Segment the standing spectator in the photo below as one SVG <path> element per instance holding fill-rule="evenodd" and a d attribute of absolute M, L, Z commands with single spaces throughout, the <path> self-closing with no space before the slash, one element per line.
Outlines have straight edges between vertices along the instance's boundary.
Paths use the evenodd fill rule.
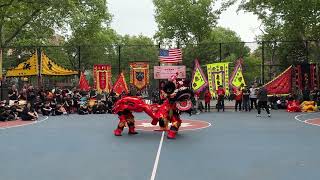
<path fill-rule="evenodd" d="M 241 87 L 237 87 L 239 88 L 236 88 L 235 93 L 235 101 L 236 99 L 235 106 L 235 111 L 237 111 L 237 107 L 240 107 L 238 108 L 240 112 L 242 110 L 241 108 L 242 102 L 242 98 L 243 94 L 241 90 Z"/>
<path fill-rule="evenodd" d="M 303 92 L 302 90 L 303 101 L 309 101 L 310 99 L 310 91 L 307 86 L 305 86 Z"/>
<path fill-rule="evenodd" d="M 205 92 L 204 98 L 205 102 L 205 112 L 208 112 L 206 111 L 210 112 L 210 102 L 212 97 L 210 91 L 207 89 Z"/>
<path fill-rule="evenodd" d="M 270 111 L 267 103 L 268 102 L 268 98 L 267 93 L 268 95 L 267 89 L 265 87 L 261 87 L 259 91 L 258 92 L 257 96 L 258 102 L 258 113 L 257 117 L 260 117 L 261 112 L 261 108 L 265 108 L 266 112 L 267 110 L 268 117 L 271 117 Z"/>
<path fill-rule="evenodd" d="M 195 93 L 195 94 L 194 98 L 195 97 L 197 109 L 201 112 L 203 112 L 204 106 L 203 108 L 203 104 L 200 98 L 200 92 Z"/>
<path fill-rule="evenodd" d="M 218 105 L 218 113 L 221 108 L 224 112 L 225 109 L 224 104 L 225 92 L 224 88 L 220 85 L 218 88 L 217 92 L 218 98 L 217 107 Z"/>
<path fill-rule="evenodd" d="M 247 113 L 248 109 L 250 112 L 250 90 L 245 86 L 243 90 L 243 108 Z"/>
<path fill-rule="evenodd" d="M 252 110 L 253 108 L 257 109 L 257 94 L 258 90 L 257 87 L 257 83 L 254 83 L 250 89 L 250 96 L 249 94 L 250 99 L 250 103 L 251 105 L 249 110 Z"/>
<path fill-rule="evenodd" d="M 14 86 L 13 84 L 11 89 L 9 89 L 8 94 L 9 100 L 9 104 L 10 106 L 14 104 L 14 102 L 18 100 L 18 91 L 15 85 Z"/>

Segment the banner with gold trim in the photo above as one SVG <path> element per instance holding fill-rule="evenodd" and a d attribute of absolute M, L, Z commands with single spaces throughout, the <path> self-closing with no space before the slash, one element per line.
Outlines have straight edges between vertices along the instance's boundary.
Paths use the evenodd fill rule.
<path fill-rule="evenodd" d="M 70 70 L 63 67 L 55 63 L 54 61 L 50 60 L 48 56 L 43 52 L 41 54 L 41 74 L 44 75 L 59 76 L 76 75 L 78 74 L 78 71 Z"/>
<path fill-rule="evenodd" d="M 145 62 L 132 62 L 134 63 L 130 63 L 130 84 L 133 84 L 136 88 L 140 90 L 142 89 L 149 84 L 149 64 Z"/>
<path fill-rule="evenodd" d="M 246 86 L 246 85 L 243 74 L 242 67 L 243 59 L 238 59 L 236 65 L 232 74 L 230 78 L 230 85 L 234 88 L 236 88 Z"/>
<path fill-rule="evenodd" d="M 93 69 L 94 81 L 94 88 L 99 92 L 100 92 L 104 91 L 109 93 L 111 90 L 111 65 L 105 64 L 95 64 Z"/>
<path fill-rule="evenodd" d="M 113 92 L 117 94 L 118 95 L 122 94 L 123 92 L 127 94 L 129 92 L 128 87 L 126 82 L 125 77 L 123 73 L 121 73 L 118 77 L 117 81 L 114 84 L 113 89 L 112 87 Z"/>
<path fill-rule="evenodd" d="M 207 64 L 207 68 L 208 78 L 209 88 L 210 92 L 213 97 L 216 97 L 216 92 L 219 86 L 221 85 L 225 89 L 226 95 L 229 95 L 229 62 L 225 62 L 223 63 L 219 63 Z"/>
<path fill-rule="evenodd" d="M 38 75 L 38 72 L 37 53 L 34 53 L 28 60 L 19 64 L 18 65 L 18 66 L 12 69 L 9 69 L 6 74 L 6 77 L 18 77 L 29 76 L 33 76 Z"/>
<path fill-rule="evenodd" d="M 208 85 L 208 81 L 204 73 L 203 72 L 198 60 L 196 59 L 194 62 L 194 70 L 192 76 L 192 87 L 195 92 L 199 92 L 203 90 Z"/>

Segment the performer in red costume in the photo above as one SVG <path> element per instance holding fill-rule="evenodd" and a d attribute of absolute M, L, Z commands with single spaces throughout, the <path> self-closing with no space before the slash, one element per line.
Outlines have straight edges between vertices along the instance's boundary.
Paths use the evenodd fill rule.
<path fill-rule="evenodd" d="M 137 133 L 134 128 L 134 122 L 132 112 L 144 112 L 148 114 L 152 119 L 151 124 L 156 126 L 159 122 L 159 126 L 164 130 L 167 130 L 167 137 L 170 139 L 174 139 L 180 127 L 182 122 L 180 118 L 180 113 L 191 109 L 192 105 L 190 100 L 193 93 L 189 88 L 183 87 L 183 83 L 178 81 L 178 85 L 172 82 L 176 82 L 176 78 L 172 78 L 171 81 L 166 83 L 163 89 L 166 94 L 166 98 L 162 104 L 155 104 L 149 105 L 144 102 L 142 98 L 136 97 L 124 97 L 117 101 L 113 109 L 113 112 L 119 115 L 119 123 L 117 128 L 114 132 L 115 136 L 120 136 L 126 123 L 128 124 L 129 130 L 129 134 L 135 134 Z M 171 124 L 170 129 L 166 128 L 170 122 Z M 176 88 L 179 87 L 179 89 Z"/>
<path fill-rule="evenodd" d="M 134 117 L 131 111 L 127 110 L 125 110 L 117 115 L 119 115 L 119 122 L 116 130 L 114 130 L 114 135 L 117 136 L 121 136 L 123 130 L 126 125 L 126 123 L 129 129 L 128 134 L 129 134 L 133 135 L 138 134 L 135 130 L 135 124 Z"/>

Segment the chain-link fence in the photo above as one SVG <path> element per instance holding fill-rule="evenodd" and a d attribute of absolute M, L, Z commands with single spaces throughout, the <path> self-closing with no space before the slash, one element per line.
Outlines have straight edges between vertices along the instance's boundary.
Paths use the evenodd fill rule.
<path fill-rule="evenodd" d="M 303 63 L 319 63 L 320 57 L 320 41 L 307 40 L 309 41 L 278 41 L 250 42 L 232 42 L 179 45 L 183 52 L 183 63 L 187 68 L 187 78 L 191 78 L 194 60 L 198 59 L 203 67 L 204 72 L 206 70 L 205 65 L 210 63 L 221 62 L 230 62 L 231 71 L 237 59 L 242 58 L 244 75 L 247 84 L 257 81 L 263 83 L 270 81 L 285 69 L 292 64 Z M 159 65 L 158 55 L 159 49 L 165 47 L 163 44 L 148 44 L 146 45 L 109 45 L 71 46 L 48 46 L 34 47 L 30 46 L 20 47 L 8 47 L 2 48 L 3 71 L 4 77 L 7 71 L 26 61 L 34 54 L 40 51 L 44 53 L 53 61 L 57 64 L 65 68 L 78 71 L 85 71 L 88 79 L 92 86 L 93 80 L 92 72 L 94 64 L 109 64 L 112 68 L 112 81 L 114 82 L 120 72 L 124 73 L 129 84 L 130 63 L 139 61 L 148 62 L 150 67 L 150 82 L 149 89 L 153 89 L 157 88 L 160 81 L 153 78 L 153 67 Z M 1 89 L 2 100 L 6 98 L 6 89 L 13 84 L 18 84 L 20 89 L 26 82 L 36 87 L 41 87 L 45 89 L 49 89 L 56 86 L 70 88 L 78 86 L 78 75 L 72 76 L 31 76 L 15 78 L 3 78 Z"/>

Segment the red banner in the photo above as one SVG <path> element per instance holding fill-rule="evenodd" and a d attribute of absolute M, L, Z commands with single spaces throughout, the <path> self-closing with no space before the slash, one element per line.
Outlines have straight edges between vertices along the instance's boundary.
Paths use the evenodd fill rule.
<path fill-rule="evenodd" d="M 268 93 L 269 94 L 288 94 L 291 92 L 292 88 L 291 78 L 292 74 L 292 66 L 291 66 L 288 68 L 282 73 L 274 79 L 273 80 L 269 82 L 265 85 L 263 86 L 267 89 Z"/>
<path fill-rule="evenodd" d="M 89 83 L 86 78 L 85 74 L 82 72 L 81 73 L 79 81 L 79 89 L 85 91 L 89 91 L 90 89 Z"/>
<path fill-rule="evenodd" d="M 127 95 L 128 91 L 128 88 L 126 83 L 125 78 L 123 73 L 121 73 L 118 78 L 113 87 L 113 92 L 117 94 L 118 95 L 122 93 L 123 92 L 125 92 Z"/>
<path fill-rule="evenodd" d="M 107 91 L 105 92 L 110 92 L 111 88 L 111 67 L 110 65 L 102 64 L 97 64 L 95 65 L 94 66 L 93 74 L 94 76 L 94 87 L 98 92 Z"/>
<path fill-rule="evenodd" d="M 149 84 L 149 64 L 145 62 L 132 62 L 134 63 L 130 63 L 130 84 L 132 84 L 140 90 L 144 88 L 145 86 Z"/>

